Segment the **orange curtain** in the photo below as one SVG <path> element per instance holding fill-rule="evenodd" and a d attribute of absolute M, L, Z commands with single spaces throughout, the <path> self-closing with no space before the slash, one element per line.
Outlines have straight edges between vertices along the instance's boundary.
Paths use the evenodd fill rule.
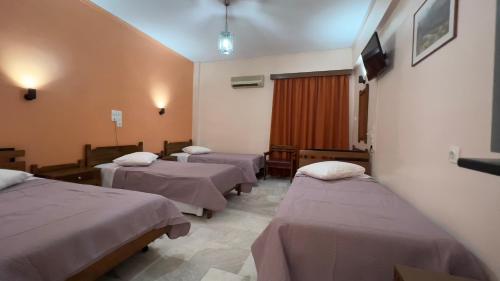
<path fill-rule="evenodd" d="M 349 75 L 339 76 L 311 77 L 275 80 L 270 145 L 293 145 L 300 149 L 349 149 Z"/>

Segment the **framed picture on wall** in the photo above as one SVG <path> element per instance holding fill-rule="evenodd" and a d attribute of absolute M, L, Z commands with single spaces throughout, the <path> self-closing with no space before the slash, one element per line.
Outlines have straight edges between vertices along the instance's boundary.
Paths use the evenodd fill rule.
<path fill-rule="evenodd" d="M 412 63 L 413 67 L 423 60 L 454 39 L 457 35 L 457 22 L 458 0 L 426 0 L 416 12 L 414 15 L 413 24 L 413 40 Z"/>

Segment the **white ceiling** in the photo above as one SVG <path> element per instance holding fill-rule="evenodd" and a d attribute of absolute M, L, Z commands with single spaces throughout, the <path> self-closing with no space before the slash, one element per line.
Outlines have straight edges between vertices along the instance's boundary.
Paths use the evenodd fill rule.
<path fill-rule="evenodd" d="M 193 61 L 211 61 L 227 59 L 247 58 L 281 54 L 328 50 L 351 47 L 368 13 L 372 0 L 232 0 L 229 9 L 229 29 L 235 36 L 235 53 L 230 56 L 220 55 L 217 50 L 218 34 L 224 29 L 224 6 L 221 0 L 92 0 L 96 4 L 172 49 Z"/>

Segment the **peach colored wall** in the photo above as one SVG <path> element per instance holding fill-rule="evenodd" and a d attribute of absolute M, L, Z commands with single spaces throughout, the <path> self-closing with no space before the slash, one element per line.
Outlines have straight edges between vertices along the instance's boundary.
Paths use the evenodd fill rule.
<path fill-rule="evenodd" d="M 43 165 L 70 162 L 82 158 L 83 144 L 88 143 L 95 145 L 115 145 L 114 124 L 111 120 L 111 109 L 123 110 L 124 127 L 117 130 L 119 144 L 129 144 L 144 140 L 145 150 L 160 152 L 163 139 L 186 139 L 191 137 L 192 115 L 193 63 L 87 1 L 65 0 L 40 1 L 35 0 L 0 1 L 0 147 L 14 147 L 27 150 L 27 162 Z M 38 100 L 29 102 L 22 99 L 26 87 L 32 84 L 38 89 Z M 164 116 L 159 116 L 156 104 L 166 104 L 167 108 Z"/>
<path fill-rule="evenodd" d="M 374 175 L 380 181 L 409 201 L 471 249 L 488 267 L 495 281 L 500 277 L 500 177 L 464 169 L 447 161 L 449 145 L 460 145 L 464 157 L 500 158 L 500 154 L 490 153 L 492 111 L 495 19 L 496 0 L 459 0 L 458 37 L 415 67 L 411 67 L 412 15 L 424 0 L 401 0 L 390 18 L 380 29 L 381 41 L 393 61 L 390 70 L 376 81 L 376 113 L 374 127 Z"/>

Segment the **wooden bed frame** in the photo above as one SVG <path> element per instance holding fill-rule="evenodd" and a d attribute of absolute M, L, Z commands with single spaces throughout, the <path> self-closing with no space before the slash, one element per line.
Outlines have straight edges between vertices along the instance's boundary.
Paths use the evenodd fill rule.
<path fill-rule="evenodd" d="M 148 250 L 148 245 L 156 239 L 169 232 L 170 226 L 158 229 L 154 229 L 127 243 L 89 266 L 75 275 L 67 279 L 67 281 L 92 281 L 97 279 L 101 276 L 105 274 L 124 261 L 142 250 L 144 252 Z"/>
<path fill-rule="evenodd" d="M 193 143 L 191 139 L 187 141 L 169 142 L 164 140 L 164 144 L 163 149 L 161 153 L 162 155 L 162 159 L 166 160 L 175 161 L 178 159 L 175 157 L 170 156 L 170 154 L 175 153 L 179 153 L 183 152 L 182 149 L 189 146 L 193 146 Z M 257 177 L 260 178 L 264 177 L 265 172 L 265 168 L 261 168 L 259 172 L 257 173 Z"/>
<path fill-rule="evenodd" d="M 299 167 L 318 162 L 327 161 L 340 161 L 352 163 L 362 166 L 366 169 L 366 174 L 371 175 L 371 168 L 370 155 L 368 151 L 354 150 L 299 150 Z"/>
<path fill-rule="evenodd" d="M 150 243 L 170 231 L 170 226 L 152 230 L 125 244 L 87 267 L 78 273 L 67 279 L 69 281 L 92 281 L 97 279 L 114 268 L 116 266 L 140 251 L 146 251 Z M 9 169 L 25 171 L 25 161 L 17 161 L 16 158 L 25 156 L 25 150 L 16 150 L 13 148 L 0 148 L 0 168 L 5 169 Z M 97 160 L 101 158 L 96 158 Z"/>
<path fill-rule="evenodd" d="M 9 169 L 14 170 L 25 171 L 26 167 L 26 165 L 25 161 L 17 161 L 17 159 L 16 158 L 25 156 L 25 151 L 23 150 L 16 150 L 13 148 L 0 148 L 0 168 L 3 169 Z"/>
<path fill-rule="evenodd" d="M 146 251 L 148 248 L 148 244 L 165 234 L 169 232 L 169 227 L 164 227 L 166 228 L 155 229 L 146 233 L 134 240 L 128 243 L 109 254 L 97 262 L 91 265 L 79 273 L 68 279 L 68 281 L 81 281 L 94 280 L 106 273 L 119 264 L 140 251 Z M 112 162 L 115 159 L 127 154 L 143 151 L 143 142 L 140 142 L 136 145 L 111 146 L 103 147 L 97 147 L 93 149 L 90 144 L 86 144 L 84 149 L 85 161 L 85 167 L 93 167 L 100 164 Z"/>
<path fill-rule="evenodd" d="M 164 141 L 164 145 L 162 153 L 163 156 L 166 157 L 170 156 L 170 154 L 175 153 L 183 152 L 182 149 L 189 146 L 192 146 L 193 144 L 192 140 L 190 139 L 189 141 L 177 142 L 172 142 Z"/>
<path fill-rule="evenodd" d="M 90 144 L 86 144 L 84 148 L 85 162 L 85 167 L 93 167 L 97 165 L 107 163 L 111 163 L 115 159 L 124 155 L 136 152 L 143 152 L 143 142 L 139 142 L 138 145 L 109 146 L 103 147 L 97 147 L 93 149 Z"/>
<path fill-rule="evenodd" d="M 93 167 L 100 164 L 107 163 L 111 163 L 115 159 L 124 155 L 136 152 L 143 152 L 143 142 L 139 142 L 138 145 L 109 146 L 92 148 L 90 144 L 86 144 L 84 149 L 85 159 L 85 167 Z M 184 145 L 188 143 L 193 144 L 191 140 L 188 142 L 183 142 L 171 143 L 165 142 L 165 148 L 169 149 L 164 151 L 170 151 L 171 149 L 175 149 L 182 152 L 182 148 L 190 145 Z M 225 196 L 234 189 L 237 193 L 238 196 L 241 195 L 241 185 L 237 185 L 231 190 L 222 195 Z M 209 219 L 212 218 L 214 211 L 207 209 L 203 210 L 205 216 Z M 165 155 L 163 151 L 161 154 Z"/>
<path fill-rule="evenodd" d="M 193 146 L 193 143 L 191 139 L 187 141 L 173 142 L 164 141 L 164 147 L 162 153 L 163 157 L 167 159 L 170 157 L 170 154 L 183 152 L 182 149 L 189 146 Z M 237 195 L 240 196 L 241 194 L 241 186 L 239 185 L 233 189 L 237 191 Z M 233 190 L 231 190 L 222 195 L 224 195 L 225 196 L 231 192 Z"/>

